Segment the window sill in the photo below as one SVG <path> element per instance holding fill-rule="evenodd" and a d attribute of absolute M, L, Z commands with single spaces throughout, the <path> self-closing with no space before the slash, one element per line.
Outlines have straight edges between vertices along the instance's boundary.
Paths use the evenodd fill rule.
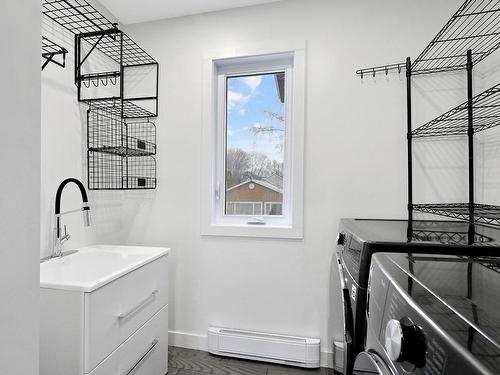
<path fill-rule="evenodd" d="M 217 236 L 238 237 L 261 238 L 289 239 L 302 240 L 303 238 L 302 228 L 294 228 L 291 226 L 255 225 L 222 224 L 213 224 L 211 225 L 203 226 L 201 236 Z"/>

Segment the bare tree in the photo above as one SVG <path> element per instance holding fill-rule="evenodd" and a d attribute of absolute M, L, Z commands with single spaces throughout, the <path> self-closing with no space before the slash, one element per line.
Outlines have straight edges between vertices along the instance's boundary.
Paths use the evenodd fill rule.
<path fill-rule="evenodd" d="M 248 154 L 244 150 L 237 148 L 230 148 L 227 150 L 226 167 L 226 181 L 227 187 L 231 187 L 240 183 L 246 178 L 245 174 L 250 168 L 250 159 Z"/>
<path fill-rule="evenodd" d="M 226 185 L 228 188 L 236 185 L 249 179 L 265 180 L 273 175 L 281 179 L 283 175 L 283 163 L 275 160 L 270 160 L 265 154 L 256 152 L 248 153 L 241 149 L 237 148 L 229 148 L 227 152 L 226 167 Z"/>
<path fill-rule="evenodd" d="M 285 119 L 284 115 L 279 114 L 271 111 L 264 111 L 267 116 L 271 119 L 272 123 L 274 119 L 280 124 L 272 124 L 256 126 L 253 127 L 249 130 L 255 135 L 264 134 L 277 135 L 281 137 L 285 130 L 283 126 Z"/>

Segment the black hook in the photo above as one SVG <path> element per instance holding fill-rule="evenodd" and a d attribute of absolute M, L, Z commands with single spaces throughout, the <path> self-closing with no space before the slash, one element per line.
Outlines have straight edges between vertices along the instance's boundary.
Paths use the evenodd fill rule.
<path fill-rule="evenodd" d="M 113 78 L 110 78 L 111 83 L 114 85 L 116 85 L 117 81 L 117 77 L 114 77 L 114 81 Z"/>
<path fill-rule="evenodd" d="M 388 73 L 388 68 L 389 67 L 385 66 L 385 74 L 387 77 Z"/>
<path fill-rule="evenodd" d="M 373 67 L 373 73 L 372 74 L 374 78 L 376 75 L 375 69 Z"/>
<path fill-rule="evenodd" d="M 90 88 L 90 81 L 88 81 L 84 80 L 83 83 L 86 88 Z"/>
<path fill-rule="evenodd" d="M 108 79 L 107 76 L 105 80 L 101 79 L 101 83 L 103 86 L 107 86 L 108 84 Z"/>
<path fill-rule="evenodd" d="M 100 86 L 99 85 L 99 79 L 94 79 L 96 80 L 92 80 L 92 84 L 96 87 Z"/>

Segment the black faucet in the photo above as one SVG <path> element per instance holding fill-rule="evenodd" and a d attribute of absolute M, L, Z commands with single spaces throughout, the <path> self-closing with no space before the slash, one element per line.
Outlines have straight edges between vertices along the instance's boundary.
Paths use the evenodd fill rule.
<path fill-rule="evenodd" d="M 55 236 L 53 256 L 62 256 L 62 244 L 71 237 L 66 233 L 66 226 L 64 226 L 64 236 L 61 236 L 61 216 L 69 213 L 82 211 L 83 213 L 84 224 L 86 227 L 90 226 L 90 208 L 88 204 L 88 200 L 87 193 L 83 184 L 78 180 L 74 178 L 68 178 L 61 183 L 58 188 L 56 193 L 55 204 L 55 219 L 56 223 L 55 228 Z M 82 197 L 83 204 L 82 208 L 61 213 L 60 211 L 61 205 L 61 197 L 64 187 L 69 183 L 75 183 L 80 190 Z"/>

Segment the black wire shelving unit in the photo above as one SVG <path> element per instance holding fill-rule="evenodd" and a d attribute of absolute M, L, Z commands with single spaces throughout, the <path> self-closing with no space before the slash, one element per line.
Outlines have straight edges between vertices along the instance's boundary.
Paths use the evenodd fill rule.
<path fill-rule="evenodd" d="M 466 0 L 422 52 L 412 63 L 409 56 L 405 62 L 406 78 L 407 112 L 408 192 L 408 217 L 409 225 L 408 236 L 410 240 L 414 212 L 418 212 L 442 216 L 469 223 L 468 239 L 470 244 L 476 243 L 475 224 L 479 224 L 500 227 L 500 206 L 475 203 L 474 187 L 474 135 L 478 132 L 493 128 L 500 124 L 500 84 L 493 87 L 474 97 L 472 85 L 473 81 L 472 72 L 475 65 L 500 48 L 500 2 L 485 0 Z M 467 136 L 468 148 L 468 197 L 467 202 L 427 204 L 415 204 L 413 200 L 413 175 L 412 144 L 415 139 L 442 136 Z M 446 72 L 465 71 L 467 79 L 467 100 L 463 103 L 429 122 L 414 129 L 412 122 L 412 76 Z M 369 74 L 375 75 L 377 71 L 390 71 L 396 69 L 400 72 L 399 64 L 390 64 L 386 68 L 380 67 L 360 69 L 356 73 L 362 77 Z"/>
<path fill-rule="evenodd" d="M 468 243 L 468 232 L 459 232 L 457 231 L 453 232 L 449 231 L 429 230 L 423 230 L 413 229 L 411 233 L 411 237 L 412 241 L 431 242 L 446 244 L 453 244 L 462 245 Z M 494 240 L 492 238 L 482 235 L 476 233 L 474 243 L 486 244 L 491 242 Z"/>
<path fill-rule="evenodd" d="M 44 15 L 75 35 L 75 81 L 78 101 L 85 103 L 89 106 L 87 123 L 88 131 L 88 189 L 99 190 L 134 189 L 156 189 L 156 162 L 154 158 L 156 151 L 155 126 L 149 119 L 158 116 L 158 89 L 159 65 L 157 61 L 97 9 L 85 0 L 43 0 L 42 11 Z M 137 86 L 141 86 L 141 92 L 135 95 L 130 92 Z M 137 134 L 137 129 L 141 129 L 141 134 Z M 143 85 L 141 79 L 148 82 Z"/>
<path fill-rule="evenodd" d="M 45 37 L 42 37 L 42 57 L 44 61 L 41 68 L 42 72 L 50 62 L 51 62 L 65 69 L 66 63 L 66 56 L 68 52 L 65 48 Z"/>

